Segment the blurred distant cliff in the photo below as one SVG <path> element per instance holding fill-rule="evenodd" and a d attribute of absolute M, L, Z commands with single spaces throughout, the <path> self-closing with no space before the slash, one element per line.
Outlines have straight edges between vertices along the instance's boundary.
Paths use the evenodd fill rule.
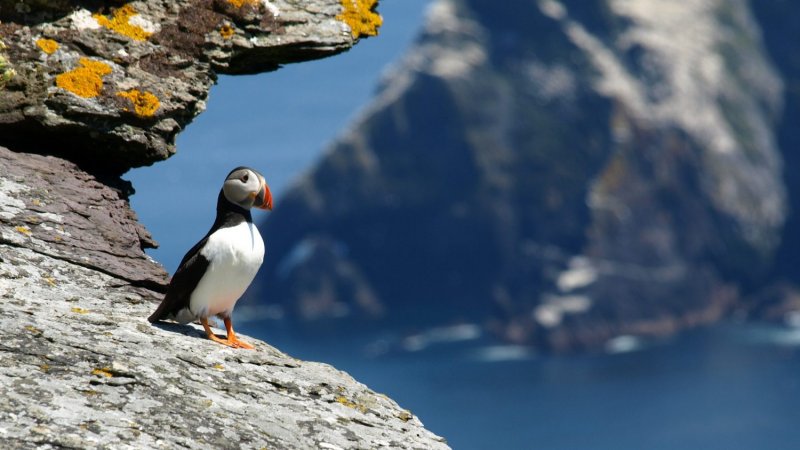
<path fill-rule="evenodd" d="M 800 179 L 790 168 L 798 164 L 800 77 L 800 34 L 792 19 L 800 16 L 800 3 L 788 1 L 556 0 L 437 0 L 415 44 L 389 74 L 361 118 L 335 142 L 321 161 L 282 199 L 265 225 L 270 251 L 255 296 L 281 303 L 293 318 L 352 326 L 354 321 L 407 328 L 461 321 L 479 322 L 505 340 L 559 350 L 592 348 L 622 334 L 661 335 L 718 320 L 737 311 L 778 315 L 793 308 L 790 280 L 797 277 L 799 240 L 790 230 L 796 229 Z"/>

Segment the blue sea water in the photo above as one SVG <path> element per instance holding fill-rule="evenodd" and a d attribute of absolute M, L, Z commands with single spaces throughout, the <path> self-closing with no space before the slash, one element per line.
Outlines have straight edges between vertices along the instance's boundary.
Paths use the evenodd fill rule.
<path fill-rule="evenodd" d="M 548 356 L 535 354 L 523 348 L 500 345 L 480 335 L 461 333 L 462 339 L 432 339 L 420 346 L 407 338 L 398 340 L 381 336 L 340 339 L 303 338 L 294 335 L 283 325 L 250 322 L 241 324 L 240 330 L 266 340 L 296 357 L 329 363 L 346 371 L 375 390 L 386 394 L 419 417 L 428 429 L 446 438 L 452 447 L 459 450 L 530 449 L 599 449 L 620 450 L 699 449 L 708 450 L 799 449 L 800 441 L 800 329 L 755 325 L 728 324 L 656 342 L 642 342 L 628 337 L 628 344 L 610 347 L 606 353 L 575 356 Z"/>

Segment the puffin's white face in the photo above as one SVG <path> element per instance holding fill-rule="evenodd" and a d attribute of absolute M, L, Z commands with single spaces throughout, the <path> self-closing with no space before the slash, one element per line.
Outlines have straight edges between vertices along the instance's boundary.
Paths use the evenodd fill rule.
<path fill-rule="evenodd" d="M 271 193 L 262 175 L 252 169 L 246 168 L 237 168 L 228 175 L 223 185 L 223 192 L 227 200 L 243 208 L 248 209 L 255 207 L 272 210 L 272 198 Z"/>

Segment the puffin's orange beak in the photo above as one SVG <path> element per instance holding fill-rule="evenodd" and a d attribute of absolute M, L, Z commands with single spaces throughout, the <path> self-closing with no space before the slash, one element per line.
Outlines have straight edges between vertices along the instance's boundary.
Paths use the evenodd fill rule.
<path fill-rule="evenodd" d="M 272 209 L 272 197 L 271 192 L 265 180 L 261 179 L 261 188 L 257 194 L 254 200 L 254 206 L 255 206 L 261 209 L 270 210 Z"/>

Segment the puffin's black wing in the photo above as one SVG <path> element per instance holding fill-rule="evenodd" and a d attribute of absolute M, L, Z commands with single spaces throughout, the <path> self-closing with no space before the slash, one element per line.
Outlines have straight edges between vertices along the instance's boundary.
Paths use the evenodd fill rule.
<path fill-rule="evenodd" d="M 165 296 L 157 310 L 147 319 L 152 323 L 165 319 L 171 315 L 175 314 L 182 309 L 188 307 L 191 294 L 208 268 L 209 262 L 200 252 L 208 240 L 208 235 L 192 247 L 183 258 L 179 266 L 171 280 Z"/>

